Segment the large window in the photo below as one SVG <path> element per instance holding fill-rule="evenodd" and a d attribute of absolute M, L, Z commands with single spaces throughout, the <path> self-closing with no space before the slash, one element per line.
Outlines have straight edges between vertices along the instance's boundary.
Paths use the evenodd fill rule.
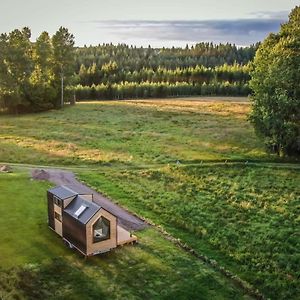
<path fill-rule="evenodd" d="M 99 218 L 93 226 L 93 242 L 96 243 L 101 241 L 106 240 L 110 238 L 110 221 L 105 218 L 103 216 Z"/>

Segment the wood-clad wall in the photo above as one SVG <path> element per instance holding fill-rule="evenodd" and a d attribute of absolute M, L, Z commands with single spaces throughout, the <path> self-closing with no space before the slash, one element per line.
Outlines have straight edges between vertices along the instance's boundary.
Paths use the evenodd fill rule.
<path fill-rule="evenodd" d="M 91 255 L 99 251 L 104 251 L 117 247 L 117 218 L 102 208 L 91 218 L 91 219 L 86 226 L 86 240 L 87 252 L 86 250 L 87 255 Z M 93 241 L 93 226 L 98 220 L 101 216 L 102 216 L 109 220 L 110 222 L 110 239 L 102 241 L 95 243 Z"/>
<path fill-rule="evenodd" d="M 64 212 L 63 213 L 63 227 L 62 225 L 63 233 L 63 237 L 69 241 L 72 244 L 78 248 L 84 253 L 86 253 L 86 230 L 85 225 L 81 223 L 77 220 L 75 219 L 71 216 Z"/>
<path fill-rule="evenodd" d="M 62 236 L 62 222 L 58 221 L 60 220 L 55 219 L 54 221 L 55 225 L 55 232 L 61 236 Z"/>
<path fill-rule="evenodd" d="M 85 200 L 88 201 L 93 201 L 93 195 L 91 194 L 80 194 L 79 196 Z"/>
<path fill-rule="evenodd" d="M 54 230 L 55 230 L 54 217 L 54 212 L 53 195 L 49 192 L 47 192 L 48 208 L 48 226 L 52 228 Z"/>
<path fill-rule="evenodd" d="M 72 197 L 65 199 L 64 198 L 63 204 L 63 208 L 66 208 L 72 201 L 72 199 L 73 201 L 76 196 L 72 196 Z"/>

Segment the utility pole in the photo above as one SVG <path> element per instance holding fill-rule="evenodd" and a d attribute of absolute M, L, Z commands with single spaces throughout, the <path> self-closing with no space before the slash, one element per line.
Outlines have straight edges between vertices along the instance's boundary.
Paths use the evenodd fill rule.
<path fill-rule="evenodd" d="M 63 72 L 61 72 L 61 108 L 63 108 L 64 104 L 64 83 Z"/>

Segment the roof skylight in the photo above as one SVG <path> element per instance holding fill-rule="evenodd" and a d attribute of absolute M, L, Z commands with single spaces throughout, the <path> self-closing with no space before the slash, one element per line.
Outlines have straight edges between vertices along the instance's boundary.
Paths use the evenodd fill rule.
<path fill-rule="evenodd" d="M 87 208 L 87 206 L 83 205 L 81 205 L 79 209 L 74 213 L 77 218 L 79 218 L 79 217 Z"/>

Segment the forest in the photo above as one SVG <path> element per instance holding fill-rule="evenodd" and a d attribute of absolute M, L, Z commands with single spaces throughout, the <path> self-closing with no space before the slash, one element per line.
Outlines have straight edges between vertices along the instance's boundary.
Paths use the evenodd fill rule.
<path fill-rule="evenodd" d="M 203 42 L 190 47 L 188 45 L 184 48 L 151 48 L 135 47 L 124 44 L 113 45 L 109 44 L 79 48 L 75 49 L 75 75 L 73 79 L 73 84 L 66 90 L 75 93 L 77 99 L 110 99 L 169 97 L 199 95 L 214 95 L 247 96 L 251 91 L 248 85 L 250 78 L 251 64 L 259 44 L 243 47 L 238 47 L 233 44 L 216 44 Z"/>
<path fill-rule="evenodd" d="M 246 47 L 239 47 L 229 43 L 225 44 L 199 43 L 194 46 L 182 48 L 158 48 L 129 46 L 125 44 L 106 44 L 95 46 L 75 47 L 75 38 L 67 29 L 62 27 L 51 37 L 48 32 L 44 32 L 33 42 L 31 38 L 31 30 L 26 27 L 21 30 L 17 29 L 0 35 L 0 109 L 13 113 L 20 113 L 32 111 L 40 111 L 62 107 L 65 102 L 76 100 L 85 100 L 145 98 L 158 98 L 201 95 L 238 96 L 248 96 L 251 92 L 248 84 L 253 60 L 260 43 Z"/>

